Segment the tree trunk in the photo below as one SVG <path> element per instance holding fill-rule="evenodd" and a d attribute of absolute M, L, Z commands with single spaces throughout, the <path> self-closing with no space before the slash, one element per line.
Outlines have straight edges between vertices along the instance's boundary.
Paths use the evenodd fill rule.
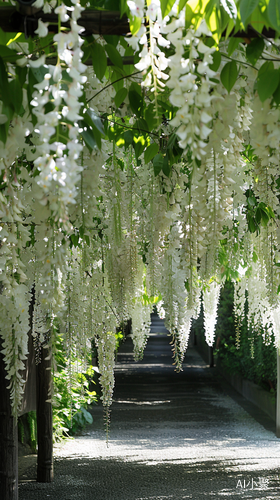
<path fill-rule="evenodd" d="M 50 401 L 51 399 L 52 376 L 51 365 L 51 347 L 46 347 L 42 349 L 41 361 L 37 366 L 37 432 L 38 448 L 37 471 L 37 481 L 47 483 L 51 482 L 53 479 L 53 438 L 52 405 Z"/>
<path fill-rule="evenodd" d="M 6 373 L 3 356 L 1 353 L 2 347 L 2 340 L 0 337 L 0 496 L 1 500 L 18 500 L 18 443 L 17 428 L 15 420 L 12 415 L 11 411 L 10 396 L 10 392 L 7 388 L 10 382 L 6 380 Z"/>

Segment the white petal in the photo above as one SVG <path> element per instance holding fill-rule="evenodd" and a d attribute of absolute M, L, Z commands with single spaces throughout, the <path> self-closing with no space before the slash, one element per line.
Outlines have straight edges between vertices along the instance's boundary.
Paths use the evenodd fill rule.
<path fill-rule="evenodd" d="M 38 27 L 36 31 L 34 32 L 38 34 L 40 38 L 43 38 L 47 36 L 48 34 L 48 24 L 50 23 L 44 23 L 40 18 L 38 21 Z"/>
<path fill-rule="evenodd" d="M 34 68 L 38 68 L 44 65 L 45 63 L 45 55 L 42 55 L 41 57 L 36 60 L 31 60 L 30 58 L 29 62 L 30 66 Z"/>

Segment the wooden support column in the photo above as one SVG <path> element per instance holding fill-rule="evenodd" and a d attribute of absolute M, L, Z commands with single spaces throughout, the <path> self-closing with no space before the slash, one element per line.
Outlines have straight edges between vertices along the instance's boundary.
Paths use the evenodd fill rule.
<path fill-rule="evenodd" d="M 10 392 L 7 388 L 9 381 L 5 379 L 6 373 L 3 356 L 1 353 L 2 347 L 2 340 L 0 337 L 0 500 L 18 500 L 18 439 L 16 422 L 12 415 L 10 400 Z"/>
<path fill-rule="evenodd" d="M 209 346 L 208 347 L 208 353 L 209 367 L 214 367 L 214 351 L 213 347 Z"/>
<path fill-rule="evenodd" d="M 51 397 L 52 379 L 51 361 L 52 356 L 51 347 L 43 347 L 41 355 L 41 361 L 37 366 L 37 435 L 38 447 L 37 470 L 37 481 L 47 483 L 52 482 L 53 478 L 53 433 L 52 410 L 52 405 L 50 401 Z"/>
<path fill-rule="evenodd" d="M 276 434 L 277 438 L 280 438 L 280 356 L 278 350 L 277 351 L 277 388 L 276 407 Z"/>

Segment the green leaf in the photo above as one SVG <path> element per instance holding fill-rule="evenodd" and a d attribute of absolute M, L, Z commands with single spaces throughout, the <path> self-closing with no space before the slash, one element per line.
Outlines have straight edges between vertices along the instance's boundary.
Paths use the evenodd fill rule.
<path fill-rule="evenodd" d="M 126 0 L 121 0 L 120 3 L 120 18 L 121 18 L 125 15 L 123 14 L 128 14 L 129 10 L 129 8 L 128 8 Z"/>
<path fill-rule="evenodd" d="M 1 124 L 0 127 L 0 141 L 4 143 L 2 144 L 5 144 L 7 139 L 7 126 L 6 128 L 5 124 Z"/>
<path fill-rule="evenodd" d="M 267 14 L 266 16 L 266 11 L 262 12 L 261 8 L 261 4 L 258 5 L 258 6 L 251 15 L 250 18 L 250 24 L 258 33 L 262 33 L 263 28 L 264 26 L 269 24 L 268 21 Z"/>
<path fill-rule="evenodd" d="M 230 18 L 235 20 L 237 17 L 237 9 L 234 0 L 220 0 L 220 3 L 221 5 L 229 16 Z"/>
<path fill-rule="evenodd" d="M 280 80 L 280 74 L 279 70 L 273 69 L 269 69 L 269 70 L 260 74 L 257 79 L 257 89 L 259 96 L 260 99 L 263 103 L 266 99 L 270 98 L 277 88 Z"/>
<path fill-rule="evenodd" d="M 181 12 L 181 11 L 184 7 L 187 2 L 187 0 L 180 0 L 179 2 L 178 13 Z"/>
<path fill-rule="evenodd" d="M 194 13 L 190 6 L 187 3 L 185 10 L 185 26 L 187 30 L 190 26 L 192 22 L 193 16 L 194 18 Z"/>
<path fill-rule="evenodd" d="M 254 263 L 256 263 L 258 260 L 258 256 L 256 252 L 254 251 L 253 250 L 253 254 L 252 258 Z"/>
<path fill-rule="evenodd" d="M 155 156 L 158 153 L 159 147 L 157 143 L 151 143 L 147 148 L 144 153 L 144 159 L 146 164 L 150 162 Z"/>
<path fill-rule="evenodd" d="M 233 87 L 237 79 L 238 73 L 238 71 L 237 66 L 235 61 L 232 61 L 227 63 L 224 67 L 221 72 L 220 78 L 222 83 L 229 93 Z"/>
<path fill-rule="evenodd" d="M 22 55 L 18 55 L 16 51 L 7 47 L 6 45 L 0 45 L 0 50 L 1 58 L 6 62 L 14 62 L 18 59 L 22 57 Z"/>
<path fill-rule="evenodd" d="M 12 104 L 14 108 L 16 114 L 19 114 L 21 110 L 22 106 L 23 94 L 22 87 L 18 79 L 13 79 L 9 84 L 10 97 L 11 95 L 12 97 Z"/>
<path fill-rule="evenodd" d="M 134 136 L 134 140 L 133 145 L 136 157 L 138 159 L 139 157 L 143 152 L 145 148 L 145 142 L 143 138 L 141 137 L 139 137 L 137 141 Z"/>
<path fill-rule="evenodd" d="M 137 92 L 133 90 L 130 89 L 129 92 L 129 100 L 132 111 L 136 116 L 140 117 L 143 104 L 143 99 L 141 95 Z"/>
<path fill-rule="evenodd" d="M 15 37 L 13 33 L 12 38 L 10 38 L 6 44 L 7 46 L 11 44 L 12 43 L 17 41 L 17 43 L 21 42 L 25 42 L 26 40 L 24 33 L 20 32 L 19 32 L 15 35 Z"/>
<path fill-rule="evenodd" d="M 43 82 L 45 74 L 49 71 L 47 67 L 43 66 L 41 66 L 37 68 L 30 68 L 30 71 L 33 75 L 37 83 Z"/>
<path fill-rule="evenodd" d="M 255 220 L 251 215 L 247 214 L 247 218 L 248 228 L 251 233 L 257 232 L 259 228 L 258 225 Z"/>
<path fill-rule="evenodd" d="M 228 49 L 228 56 L 230 57 L 239 45 L 239 44 L 243 42 L 243 39 L 239 38 L 235 38 L 233 37 L 229 40 Z"/>
<path fill-rule="evenodd" d="M 93 68 L 97 78 L 101 81 L 105 74 L 107 66 L 107 57 L 104 49 L 101 45 L 96 42 L 95 42 L 93 46 L 92 45 L 91 53 Z"/>
<path fill-rule="evenodd" d="M 157 121 L 155 116 L 155 112 L 153 104 L 150 104 L 145 110 L 145 121 L 147 122 L 148 126 L 148 130 L 150 131 L 154 130 L 157 125 Z"/>
<path fill-rule="evenodd" d="M 159 153 L 154 157 L 153 161 L 154 175 L 157 176 L 161 172 L 163 165 L 163 155 L 160 153 Z"/>
<path fill-rule="evenodd" d="M 93 109 L 89 107 L 86 112 L 84 116 L 84 119 L 86 119 L 85 116 L 89 116 L 90 118 L 90 125 L 94 128 L 92 129 L 96 129 L 101 133 L 99 134 L 105 135 L 103 123 L 100 117 Z"/>
<path fill-rule="evenodd" d="M 16 69 L 16 74 L 21 85 L 23 87 L 24 83 L 25 85 L 27 72 L 27 67 L 23 67 L 17 66 Z"/>
<path fill-rule="evenodd" d="M 134 135 L 132 131 L 131 130 L 127 130 L 129 131 L 124 132 L 123 136 L 125 141 L 128 145 L 131 145 L 133 142 Z"/>
<path fill-rule="evenodd" d="M 259 224 L 260 222 L 262 226 L 266 227 L 271 217 L 270 216 L 267 208 L 265 204 L 264 203 L 260 203 L 256 211 L 256 219 Z"/>
<path fill-rule="evenodd" d="M 239 5 L 241 20 L 244 26 L 246 25 L 246 22 L 249 17 L 258 5 L 259 1 L 260 0 L 241 0 L 240 3 L 240 7 Z"/>
<path fill-rule="evenodd" d="M 103 124 L 100 118 L 93 109 L 90 108 L 89 107 L 83 115 L 83 121 L 86 123 L 88 131 L 88 135 L 86 135 L 87 140 L 89 138 L 89 134 L 93 136 L 95 141 L 95 145 L 97 144 L 98 148 L 101 149 L 101 136 L 105 134 Z M 84 136 L 83 136 L 85 140 L 86 140 Z"/>
<path fill-rule="evenodd" d="M 277 88 L 273 94 L 273 98 L 275 103 L 278 105 L 280 104 L 280 83 Z"/>
<path fill-rule="evenodd" d="M 92 130 L 88 125 L 85 120 L 80 120 L 79 123 L 79 125 L 82 130 L 81 135 L 84 141 L 90 152 L 97 147 L 97 143 L 96 142 L 95 137 Z"/>
<path fill-rule="evenodd" d="M 9 87 L 8 80 L 8 76 L 5 64 L 4 63 L 2 57 L 0 57 L 0 96 L 4 103 L 9 103 L 10 101 Z"/>
<path fill-rule="evenodd" d="M 131 14 L 129 17 L 130 21 L 130 30 L 132 35 L 136 35 L 139 30 L 141 26 L 142 22 L 141 18 L 139 17 L 133 16 L 132 18 Z"/>
<path fill-rule="evenodd" d="M 274 68 L 274 66 L 272 61 L 268 61 L 264 63 L 260 68 L 258 72 L 258 78 L 261 74 L 265 74 L 267 71 L 275 69 Z"/>
<path fill-rule="evenodd" d="M 216 72 L 219 69 L 221 61 L 221 55 L 219 51 L 215 51 L 212 55 L 213 58 L 213 62 L 209 67 L 211 70 Z"/>
<path fill-rule="evenodd" d="M 120 68 L 114 67 L 114 70 L 111 75 L 111 80 L 113 84 L 114 90 L 115 88 L 116 93 L 124 87 L 124 79 L 122 74 L 120 73 L 119 72 Z"/>
<path fill-rule="evenodd" d="M 275 214 L 273 210 L 270 206 L 265 204 L 264 202 L 260 202 L 259 205 L 259 206 L 263 213 L 265 213 L 268 218 L 275 218 Z"/>
<path fill-rule="evenodd" d="M 149 128 L 148 124 L 145 119 L 141 118 L 139 118 L 135 123 L 134 129 L 135 128 L 137 128 L 143 135 L 143 133 L 147 133 L 149 132 Z"/>
<path fill-rule="evenodd" d="M 142 96 L 142 89 L 141 84 L 134 82 L 132 82 L 130 86 L 130 90 L 133 90 L 141 96 Z"/>
<path fill-rule="evenodd" d="M 116 48 L 120 39 L 120 36 L 118 35 L 103 35 L 103 37 L 107 43 L 108 44 L 114 46 Z"/>
<path fill-rule="evenodd" d="M 113 65 L 118 67 L 122 69 L 123 68 L 123 64 L 122 57 L 118 51 L 114 46 L 110 44 L 106 44 L 105 47 L 105 49 L 107 53 L 109 58 L 113 64 Z"/>
<path fill-rule="evenodd" d="M 278 32 L 280 32 L 280 4 L 279 0 L 270 0 L 267 7 L 267 13 L 269 21 L 272 27 Z"/>
<path fill-rule="evenodd" d="M 164 174 L 165 174 L 168 178 L 171 172 L 171 165 L 168 160 L 168 158 L 166 155 L 163 159 L 163 163 L 162 170 Z"/>
<path fill-rule="evenodd" d="M 91 57 L 92 45 L 85 42 L 83 45 L 83 51 L 82 62 L 85 63 Z"/>
<path fill-rule="evenodd" d="M 93 418 L 91 414 L 83 407 L 81 407 L 81 411 L 85 420 L 88 424 L 92 424 L 93 422 Z"/>
<path fill-rule="evenodd" d="M 254 197 L 250 196 L 247 199 L 248 206 L 253 207 L 255 207 L 256 203 L 256 199 Z"/>
<path fill-rule="evenodd" d="M 246 50 L 246 56 L 249 62 L 254 65 L 258 59 L 259 59 L 262 54 L 264 47 L 264 40 L 261 38 L 255 38 L 247 45 Z"/>
<path fill-rule="evenodd" d="M 160 1 L 161 5 L 161 9 L 162 15 L 163 18 L 169 14 L 174 4 L 174 0 L 162 0 Z"/>
<path fill-rule="evenodd" d="M 127 95 L 127 89 L 125 88 L 121 88 L 117 93 L 114 99 L 115 101 L 116 108 L 119 108 L 120 106 L 123 102 Z"/>
<path fill-rule="evenodd" d="M 208 26 L 216 43 L 219 43 L 219 39 L 222 31 L 221 28 L 221 13 L 220 9 L 219 4 L 217 4 L 216 0 L 210 0 L 205 9 L 205 19 Z"/>
<path fill-rule="evenodd" d="M 173 148 L 176 142 L 177 138 L 176 134 L 173 132 L 170 136 L 167 143 L 167 149 L 169 149 Z"/>
<path fill-rule="evenodd" d="M 173 107 L 172 106 L 169 102 L 159 99 L 158 100 L 158 105 L 160 105 L 162 109 L 162 112 L 167 112 L 165 111 L 171 112 L 173 111 Z M 149 109 L 151 109 L 151 105 L 149 105 Z M 153 109 L 153 113 L 155 113 L 154 108 Z"/>
<path fill-rule="evenodd" d="M 72 243 L 74 247 L 77 247 L 78 245 L 79 240 L 79 236 L 75 234 L 71 234 L 70 238 Z"/>

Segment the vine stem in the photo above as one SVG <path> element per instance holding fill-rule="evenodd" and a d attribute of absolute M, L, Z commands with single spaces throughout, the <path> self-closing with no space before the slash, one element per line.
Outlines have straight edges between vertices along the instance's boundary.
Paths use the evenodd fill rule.
<path fill-rule="evenodd" d="M 104 87 L 90 98 L 86 101 L 88 103 L 96 97 L 102 92 L 111 86 L 120 81 L 124 79 L 129 78 L 138 74 L 142 72 L 138 71 L 133 73 L 132 74 L 123 76 L 107 85 Z"/>
<path fill-rule="evenodd" d="M 143 132 L 148 134 L 151 135 L 158 137 L 158 133 L 151 132 L 151 131 L 139 128 L 136 128 L 128 126 L 118 122 L 116 122 L 104 116 L 100 116 L 101 120 L 104 120 L 109 121 L 115 125 L 117 125 L 121 127 L 125 128 L 129 130 L 134 130 L 138 132 Z"/>

